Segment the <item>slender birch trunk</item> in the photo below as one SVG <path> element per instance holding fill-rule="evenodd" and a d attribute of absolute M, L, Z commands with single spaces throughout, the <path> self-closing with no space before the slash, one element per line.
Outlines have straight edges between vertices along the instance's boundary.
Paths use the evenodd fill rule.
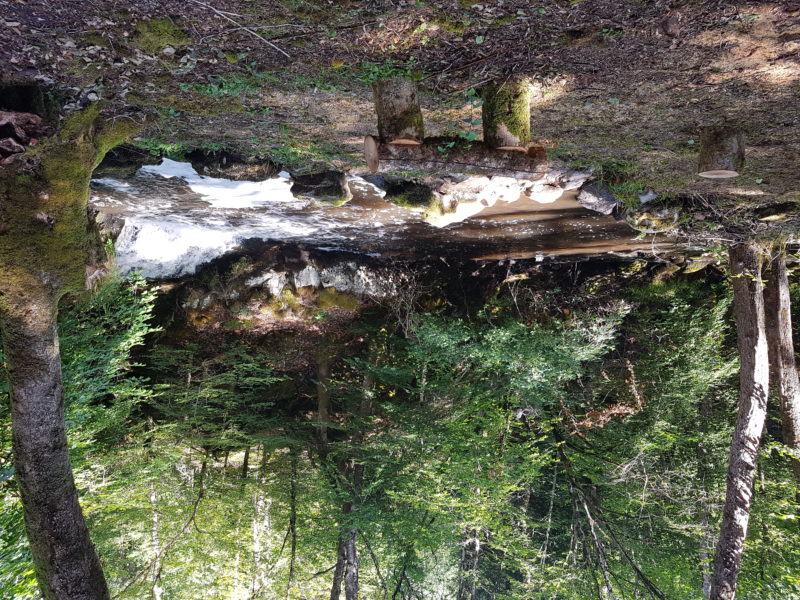
<path fill-rule="evenodd" d="M 774 379 L 779 394 L 784 444 L 796 451 L 800 452 L 800 379 L 797 372 L 792 333 L 791 306 L 788 277 L 784 251 L 780 249 L 773 253 L 770 263 L 769 275 L 764 293 L 768 343 L 770 360 L 771 374 Z M 795 458 L 792 462 L 792 469 L 800 492 L 800 458 Z"/>
<path fill-rule="evenodd" d="M 769 365 L 765 323 L 763 285 L 761 269 L 761 254 L 753 243 L 735 245 L 730 248 L 730 259 L 733 282 L 735 319 L 741 364 L 738 420 L 734 433 L 730 452 L 727 479 L 727 491 L 720 536 L 716 549 L 714 573 L 709 596 L 711 600 L 734 600 L 749 522 L 757 455 L 765 422 L 769 381 Z"/>

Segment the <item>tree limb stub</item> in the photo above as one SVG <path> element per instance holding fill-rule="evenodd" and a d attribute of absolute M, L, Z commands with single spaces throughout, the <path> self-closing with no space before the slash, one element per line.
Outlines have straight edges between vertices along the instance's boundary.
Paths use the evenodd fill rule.
<path fill-rule="evenodd" d="M 407 78 L 399 77 L 376 80 L 373 84 L 374 103 L 377 117 L 379 139 L 383 142 L 389 142 L 400 139 L 419 140 L 424 139 L 424 127 L 422 114 L 418 100 L 417 83 Z"/>
<path fill-rule="evenodd" d="M 726 125 L 722 126 L 711 126 L 702 128 L 700 138 L 700 148 L 698 160 L 698 174 L 702 177 L 712 179 L 724 179 L 738 176 L 745 163 L 744 148 L 744 140 L 742 132 L 734 126 Z"/>

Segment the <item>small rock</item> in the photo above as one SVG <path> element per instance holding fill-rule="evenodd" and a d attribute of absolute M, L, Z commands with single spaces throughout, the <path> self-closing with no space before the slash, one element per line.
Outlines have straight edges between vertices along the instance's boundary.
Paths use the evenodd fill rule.
<path fill-rule="evenodd" d="M 172 46 L 167 46 L 162 50 L 162 54 L 169 56 L 175 55 L 176 51 Z"/>
<path fill-rule="evenodd" d="M 600 185 L 593 183 L 583 186 L 577 198 L 578 203 L 585 208 L 607 215 L 612 213 L 618 202 L 614 196 L 605 185 Z"/>
<path fill-rule="evenodd" d="M 639 194 L 638 196 L 641 203 L 644 204 L 648 203 L 658 198 L 658 194 L 651 187 L 647 187 L 642 194 Z"/>

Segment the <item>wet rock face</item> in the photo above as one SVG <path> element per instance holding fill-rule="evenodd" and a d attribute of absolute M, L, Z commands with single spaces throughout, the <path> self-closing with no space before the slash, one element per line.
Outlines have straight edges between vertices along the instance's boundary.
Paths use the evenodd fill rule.
<path fill-rule="evenodd" d="M 181 307 L 187 324 L 198 329 L 239 329 L 269 330 L 290 325 L 317 328 L 333 314 L 339 321 L 351 319 L 365 306 L 380 303 L 397 295 L 402 286 L 407 285 L 407 272 L 369 258 L 345 253 L 327 253 L 307 250 L 299 246 L 276 245 L 269 248 L 257 250 L 234 261 L 221 261 L 206 267 L 194 277 L 179 284 L 177 303 Z"/>
<path fill-rule="evenodd" d="M 292 189 L 292 193 L 303 195 L 310 195 L 315 197 L 324 199 L 328 198 L 340 202 L 345 202 L 350 200 L 353 196 L 348 184 L 347 178 L 345 173 L 333 170 L 303 175 L 292 175 L 293 182 Z"/>
<path fill-rule="evenodd" d="M 276 175 L 281 170 L 269 158 L 258 156 L 247 156 L 228 150 L 195 149 L 189 152 L 186 157 L 198 174 L 216 178 L 223 178 L 238 181 L 262 181 Z"/>

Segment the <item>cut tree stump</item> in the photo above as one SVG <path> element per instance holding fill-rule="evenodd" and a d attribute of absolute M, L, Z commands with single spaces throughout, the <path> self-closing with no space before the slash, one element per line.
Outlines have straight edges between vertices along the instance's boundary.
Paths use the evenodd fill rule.
<path fill-rule="evenodd" d="M 698 174 L 702 177 L 712 179 L 721 179 L 737 177 L 744 165 L 745 160 L 744 151 L 744 139 L 741 130 L 729 125 L 723 126 L 711 126 L 702 128 L 700 138 L 700 147 L 698 163 Z"/>
<path fill-rule="evenodd" d="M 483 101 L 482 110 L 483 140 L 488 147 L 509 149 L 526 148 L 531 139 L 530 118 L 530 86 L 528 80 L 520 79 L 499 83 L 491 83 L 481 88 L 480 94 Z"/>
<path fill-rule="evenodd" d="M 391 142 L 397 140 L 422 140 L 424 136 L 424 129 L 422 113 L 419 104 L 417 92 L 417 83 L 409 79 L 401 77 L 376 80 L 373 84 L 374 103 L 377 115 L 379 139 L 383 142 Z"/>

